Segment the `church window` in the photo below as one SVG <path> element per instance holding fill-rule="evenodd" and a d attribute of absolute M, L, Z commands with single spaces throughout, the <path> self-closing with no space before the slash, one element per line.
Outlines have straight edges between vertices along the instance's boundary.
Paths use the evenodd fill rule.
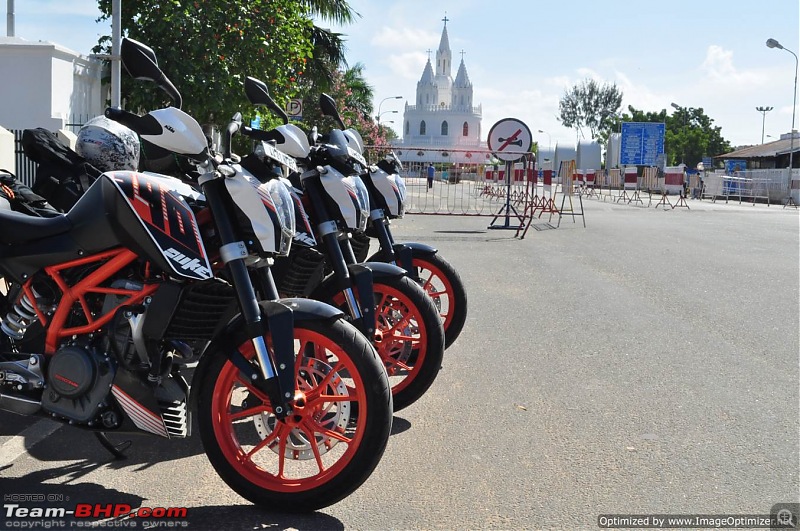
<path fill-rule="evenodd" d="M 462 136 L 467 137 L 469 134 L 469 127 L 468 122 L 465 121 L 462 127 Z"/>
<path fill-rule="evenodd" d="M 444 136 L 448 136 L 448 125 L 447 121 L 443 121 L 441 127 L 441 135 Z"/>
<path fill-rule="evenodd" d="M 406 122 L 405 127 L 405 134 L 408 135 L 409 133 L 410 128 L 410 124 L 407 120 Z"/>
<path fill-rule="evenodd" d="M 460 95 L 460 105 L 464 106 L 464 96 L 462 95 Z"/>
<path fill-rule="evenodd" d="M 422 120 L 420 124 L 419 134 L 421 135 L 425 135 L 426 133 L 426 124 L 424 120 Z"/>

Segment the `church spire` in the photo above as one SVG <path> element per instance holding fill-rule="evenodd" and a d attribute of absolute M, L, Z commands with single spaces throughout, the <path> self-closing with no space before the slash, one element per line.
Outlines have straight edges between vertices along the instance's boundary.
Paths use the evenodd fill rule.
<path fill-rule="evenodd" d="M 450 78 L 452 59 L 452 54 L 450 48 L 446 24 L 449 19 L 445 16 L 443 19 L 444 25 L 438 49 L 436 53 L 436 75 Z"/>
<path fill-rule="evenodd" d="M 467 87 L 471 86 L 464 61 L 462 56 L 461 62 L 454 82 L 454 87 Z"/>
<path fill-rule="evenodd" d="M 433 84 L 434 80 L 433 70 L 431 64 L 430 60 L 429 58 L 426 64 L 421 78 L 419 83 L 426 83 Z"/>

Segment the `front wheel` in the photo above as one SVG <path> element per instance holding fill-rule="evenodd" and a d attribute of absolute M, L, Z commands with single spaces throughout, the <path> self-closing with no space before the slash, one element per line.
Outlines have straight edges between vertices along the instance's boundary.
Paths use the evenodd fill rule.
<path fill-rule="evenodd" d="M 420 398 L 432 385 L 441 367 L 444 351 L 444 333 L 437 309 L 421 287 L 407 276 L 392 277 L 373 278 L 373 291 L 375 303 L 376 328 L 373 344 L 385 366 L 392 392 L 395 411 L 405 408 Z M 334 305 L 345 308 L 344 296 L 340 292 L 334 296 Z"/>
<path fill-rule="evenodd" d="M 333 321 L 308 320 L 295 322 L 295 384 L 292 414 L 281 420 L 277 419 L 267 396 L 253 385 L 245 375 L 229 361 L 223 352 L 206 352 L 198 370 L 200 377 L 197 407 L 200 434 L 207 456 L 219 475 L 234 491 L 257 505 L 279 511 L 313 511 L 335 503 L 352 493 L 367 479 L 379 462 L 388 440 L 392 416 L 392 400 L 386 375 L 374 349 L 355 327 L 341 319 Z M 240 352 L 254 364 L 256 357 L 250 340 L 238 347 Z"/>
<path fill-rule="evenodd" d="M 422 256 L 412 256 L 412 265 L 415 269 L 423 289 L 433 301 L 442 319 L 445 337 L 445 348 L 449 348 L 460 334 L 466 321 L 467 313 L 467 296 L 465 287 L 460 276 L 453 266 L 438 254 Z"/>

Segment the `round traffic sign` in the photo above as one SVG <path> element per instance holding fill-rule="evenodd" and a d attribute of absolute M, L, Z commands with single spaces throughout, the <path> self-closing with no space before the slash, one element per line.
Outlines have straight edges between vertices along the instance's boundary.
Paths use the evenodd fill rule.
<path fill-rule="evenodd" d="M 302 99 L 295 98 L 297 99 L 292 99 L 288 102 L 286 111 L 288 116 L 292 118 L 301 118 L 303 113 L 303 103 Z"/>
<path fill-rule="evenodd" d="M 512 118 L 506 118 L 495 123 L 490 130 L 488 134 L 487 142 L 489 150 L 499 159 L 510 162 L 516 161 L 520 159 L 530 152 L 532 141 L 532 135 L 529 128 L 522 121 Z"/>

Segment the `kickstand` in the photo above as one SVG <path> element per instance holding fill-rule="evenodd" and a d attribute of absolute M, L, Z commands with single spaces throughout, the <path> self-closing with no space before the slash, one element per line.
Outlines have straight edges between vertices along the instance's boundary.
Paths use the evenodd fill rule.
<path fill-rule="evenodd" d="M 93 432 L 102 446 L 114 456 L 118 460 L 128 459 L 124 452 L 126 450 L 131 446 L 132 442 L 128 440 L 116 445 L 112 443 L 104 432 Z"/>

